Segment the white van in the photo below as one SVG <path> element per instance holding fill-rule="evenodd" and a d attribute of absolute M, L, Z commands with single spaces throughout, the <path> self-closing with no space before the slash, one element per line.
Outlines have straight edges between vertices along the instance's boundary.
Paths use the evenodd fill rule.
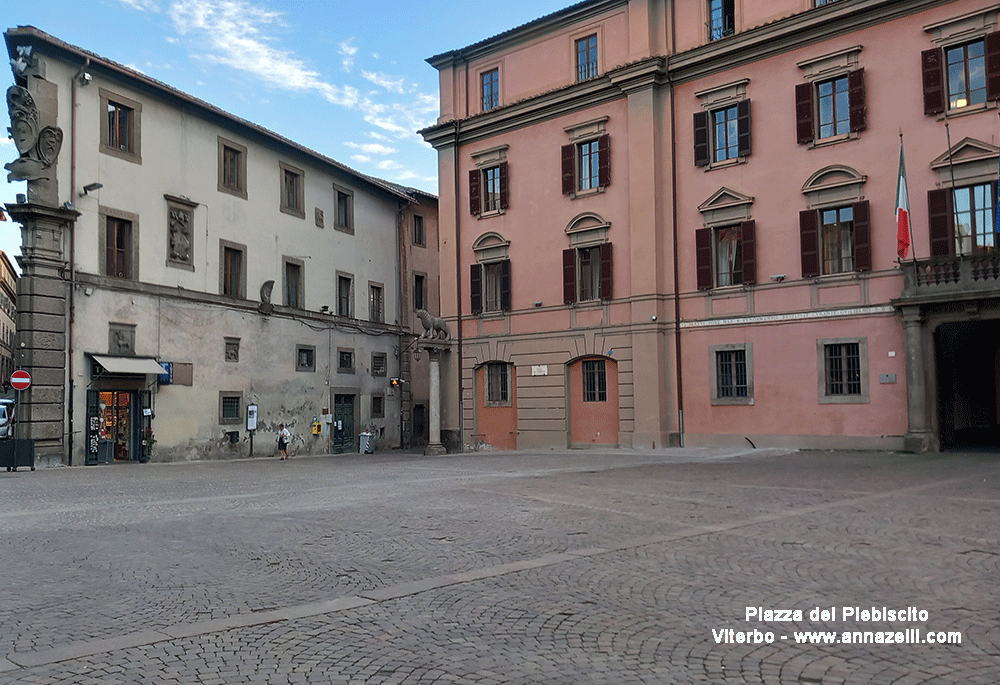
<path fill-rule="evenodd" d="M 0 399 L 0 439 L 13 438 L 14 400 Z"/>

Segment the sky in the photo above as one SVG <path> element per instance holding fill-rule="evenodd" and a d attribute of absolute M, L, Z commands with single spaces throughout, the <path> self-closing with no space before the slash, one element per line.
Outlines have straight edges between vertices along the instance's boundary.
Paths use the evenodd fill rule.
<path fill-rule="evenodd" d="M 436 153 L 415 131 L 435 123 L 438 113 L 438 72 L 425 61 L 427 57 L 462 48 L 573 4 L 577 0 L 505 0 L 502 13 L 494 12 L 498 5 L 480 0 L 436 0 L 432 2 L 305 0 L 53 0 L 17 3 L 3 0 L 2 29 L 30 24 L 50 35 L 141 72 L 315 150 L 361 172 L 437 194 Z M 13 258 L 20 253 L 20 227 L 9 219 L 0 223 L 0 248 Z M 14 203 L 16 193 L 26 193 L 26 182 L 0 183 L 0 204 Z M 11 139 L 0 137 L 0 159 L 4 165 L 18 156 Z M 4 90 L 14 83 L 9 67 L 4 72 Z M 4 133 L 10 121 L 3 112 Z"/>

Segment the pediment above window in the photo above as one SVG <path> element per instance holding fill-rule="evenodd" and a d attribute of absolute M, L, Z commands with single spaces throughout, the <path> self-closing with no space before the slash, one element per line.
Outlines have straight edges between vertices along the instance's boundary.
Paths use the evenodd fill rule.
<path fill-rule="evenodd" d="M 930 35 L 931 41 L 937 45 L 942 45 L 981 38 L 996 27 L 998 12 L 997 6 L 986 9 L 982 9 L 932 24 L 924 26 L 923 30 Z"/>
<path fill-rule="evenodd" d="M 604 243 L 608 241 L 607 234 L 611 224 L 597 214 L 588 212 L 579 215 L 572 220 L 565 229 L 565 233 L 569 236 L 571 247 L 581 247 Z"/>
<path fill-rule="evenodd" d="M 479 168 L 495 166 L 506 160 L 506 153 L 510 146 L 505 144 L 471 154 L 475 164 Z"/>
<path fill-rule="evenodd" d="M 831 165 L 816 172 L 806 181 L 802 188 L 802 192 L 809 198 L 809 208 L 816 208 L 833 205 L 858 202 L 864 199 L 863 186 L 867 180 L 867 176 L 861 174 L 851 167 L 840 165 Z"/>
<path fill-rule="evenodd" d="M 703 215 L 705 226 L 712 226 L 737 223 L 749 220 L 751 216 L 751 208 L 754 198 L 725 187 L 722 187 L 701 204 L 698 208 Z"/>
<path fill-rule="evenodd" d="M 944 152 L 931 162 L 931 168 L 937 173 L 939 186 L 960 186 L 994 180 L 997 175 L 997 160 L 1000 148 L 989 143 L 966 137 Z"/>
<path fill-rule="evenodd" d="M 508 252 L 510 241 L 503 238 L 499 233 L 493 232 L 488 232 L 481 235 L 473 244 L 472 249 L 477 253 L 477 261 L 481 263 L 503 260 L 508 258 Z"/>
<path fill-rule="evenodd" d="M 863 48 L 859 45 L 805 60 L 796 64 L 803 71 L 806 79 L 812 82 L 834 78 L 845 74 L 858 68 L 859 62 L 859 55 Z"/>

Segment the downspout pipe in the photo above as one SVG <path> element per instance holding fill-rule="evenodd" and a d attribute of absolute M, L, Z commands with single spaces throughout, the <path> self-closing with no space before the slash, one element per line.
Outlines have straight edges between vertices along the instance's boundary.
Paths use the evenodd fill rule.
<path fill-rule="evenodd" d="M 75 220 L 69 223 L 69 259 L 70 273 L 68 295 L 69 314 L 67 344 L 67 370 L 68 374 L 67 403 L 67 465 L 72 466 L 73 461 L 75 428 L 74 419 L 74 390 L 75 386 L 74 369 L 74 351 L 73 344 L 74 336 L 76 280 L 75 275 Z M 71 188 L 70 201 L 75 197 L 77 185 L 76 173 L 77 111 L 77 95 L 78 83 L 91 61 L 89 56 L 72 78 L 71 85 L 71 137 L 70 152 L 71 156 L 70 183 Z"/>
<path fill-rule="evenodd" d="M 456 234 L 455 235 L 456 283 L 457 339 L 457 354 L 456 367 L 457 371 L 459 444 L 458 451 L 464 452 L 464 394 L 463 369 L 463 332 L 462 309 L 462 279 L 460 213 L 458 200 L 460 191 L 459 172 L 459 148 L 461 121 L 456 119 L 455 126 L 455 141 L 453 153 L 454 175 L 454 197 Z"/>
<path fill-rule="evenodd" d="M 671 167 L 672 218 L 673 257 L 675 349 L 675 365 L 677 400 L 679 446 L 684 447 L 684 401 L 681 326 L 680 289 L 678 242 L 678 218 L 677 163 L 675 88 L 670 69 L 670 58 L 676 49 L 676 25 L 675 2 L 670 2 L 670 21 L 671 37 L 669 51 L 667 58 L 667 75 L 669 87 L 670 105 Z"/>

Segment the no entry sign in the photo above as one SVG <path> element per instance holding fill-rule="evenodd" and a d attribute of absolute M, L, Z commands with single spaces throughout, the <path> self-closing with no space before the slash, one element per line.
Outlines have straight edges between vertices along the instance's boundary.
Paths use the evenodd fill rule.
<path fill-rule="evenodd" d="M 11 387 L 19 391 L 27 389 L 31 384 L 31 377 L 29 373 L 23 370 L 18 370 L 11 375 L 10 380 Z"/>

